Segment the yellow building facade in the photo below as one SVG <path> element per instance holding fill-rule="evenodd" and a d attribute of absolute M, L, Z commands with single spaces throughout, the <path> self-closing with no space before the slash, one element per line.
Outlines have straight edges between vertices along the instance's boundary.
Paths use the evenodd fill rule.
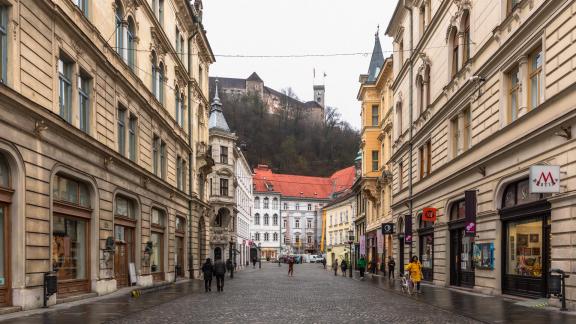
<path fill-rule="evenodd" d="M 331 267 L 334 260 L 338 260 L 338 265 L 343 260 L 350 260 L 349 230 L 353 230 L 354 217 L 356 210 L 356 201 L 354 193 L 350 192 L 336 199 L 332 202 L 324 207 L 322 211 L 325 216 L 325 231 L 324 235 L 326 239 L 326 255 L 327 267 Z"/>

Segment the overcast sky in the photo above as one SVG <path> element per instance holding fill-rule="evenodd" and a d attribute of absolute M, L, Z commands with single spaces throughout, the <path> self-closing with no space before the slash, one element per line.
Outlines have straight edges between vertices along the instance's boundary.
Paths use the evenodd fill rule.
<path fill-rule="evenodd" d="M 204 22 L 212 49 L 216 55 L 216 63 L 210 67 L 210 76 L 246 78 L 254 71 L 264 80 L 265 85 L 277 90 L 291 86 L 302 101 L 313 100 L 313 69 L 317 70 L 315 83 L 326 85 L 326 105 L 338 108 L 344 119 L 356 128 L 360 126 L 359 109 L 360 105 L 356 98 L 359 87 L 358 75 L 367 73 L 370 55 L 292 58 L 228 58 L 217 55 L 255 55 L 320 54 L 372 52 L 376 27 L 380 24 L 380 37 L 385 57 L 389 56 L 392 48 L 391 41 L 383 35 L 396 4 L 396 0 L 204 0 Z M 327 75 L 324 80 L 323 73 Z"/>

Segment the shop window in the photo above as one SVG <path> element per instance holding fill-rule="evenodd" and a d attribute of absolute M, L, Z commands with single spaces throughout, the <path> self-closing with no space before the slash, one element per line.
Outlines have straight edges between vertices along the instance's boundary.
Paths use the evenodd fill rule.
<path fill-rule="evenodd" d="M 132 199 L 128 199 L 122 196 L 117 196 L 116 199 L 115 212 L 115 216 L 118 216 L 127 218 L 131 219 L 135 219 L 135 205 L 133 200 Z"/>
<path fill-rule="evenodd" d="M 66 216 L 53 215 L 52 248 L 52 262 L 53 270 L 57 272 L 58 280 L 64 281 L 71 280 L 86 279 L 87 271 L 87 231 L 88 223 L 87 221 Z"/>
<path fill-rule="evenodd" d="M 507 236 L 506 241 L 507 245 L 506 256 L 506 274 L 518 276 L 540 278 L 542 275 L 543 262 L 547 261 L 543 259 L 543 232 L 542 221 L 539 219 L 528 219 L 530 220 L 514 221 L 506 223 Z"/>
<path fill-rule="evenodd" d="M 90 208 L 90 196 L 88 186 L 82 182 L 77 181 L 60 175 L 56 175 L 54 181 L 53 192 L 55 201 L 59 201 L 83 207 Z"/>
<path fill-rule="evenodd" d="M 542 84 L 543 78 L 543 68 L 542 70 L 543 56 L 542 50 L 543 49 L 539 48 L 530 55 L 529 70 L 530 68 L 530 84 L 529 89 L 530 105 L 530 109 L 534 109 L 540 105 L 544 96 L 543 91 L 544 89 Z"/>
<path fill-rule="evenodd" d="M 151 269 L 152 273 L 163 272 L 163 233 L 156 232 L 152 232 L 150 237 L 152 244 L 152 251 L 151 255 L 150 260 Z"/>

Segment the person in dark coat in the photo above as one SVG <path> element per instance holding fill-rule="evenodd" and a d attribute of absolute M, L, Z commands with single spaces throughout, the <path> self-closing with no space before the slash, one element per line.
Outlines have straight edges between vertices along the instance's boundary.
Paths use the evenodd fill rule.
<path fill-rule="evenodd" d="M 341 271 L 343 276 L 345 277 L 346 275 L 347 266 L 347 262 L 346 260 L 342 260 L 341 263 Z"/>
<path fill-rule="evenodd" d="M 226 262 L 226 267 L 228 272 L 230 272 L 230 276 L 232 276 L 232 272 L 234 268 L 232 261 L 229 258 Z"/>
<path fill-rule="evenodd" d="M 207 258 L 201 269 L 203 273 L 205 285 L 205 291 L 207 292 L 211 291 L 211 285 L 213 273 L 214 271 L 212 263 L 210 258 Z"/>
<path fill-rule="evenodd" d="M 322 263 L 325 270 L 326 268 L 326 261 L 325 257 L 322 261 Z"/>
<path fill-rule="evenodd" d="M 214 273 L 216 277 L 217 283 L 217 287 L 219 292 L 223 292 L 224 283 L 224 279 L 226 272 L 226 267 L 224 263 L 221 259 L 217 259 L 214 264 Z"/>
<path fill-rule="evenodd" d="M 336 259 L 335 258 L 332 264 L 332 267 L 334 271 L 334 275 L 337 276 L 338 264 L 338 260 Z"/>
<path fill-rule="evenodd" d="M 393 257 L 391 256 L 389 256 L 388 265 L 389 278 L 391 279 L 394 278 L 395 280 L 395 273 L 394 275 L 395 267 L 395 261 Z"/>
<path fill-rule="evenodd" d="M 377 272 L 377 262 L 375 257 L 373 257 L 371 261 L 371 272 L 372 274 L 376 274 Z"/>
<path fill-rule="evenodd" d="M 253 256 L 255 257 L 252 258 L 253 268 L 255 268 L 257 260 L 257 257 Z"/>

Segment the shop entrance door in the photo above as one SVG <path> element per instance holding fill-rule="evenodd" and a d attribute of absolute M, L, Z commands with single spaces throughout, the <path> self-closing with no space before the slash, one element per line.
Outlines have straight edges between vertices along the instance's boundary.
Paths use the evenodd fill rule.
<path fill-rule="evenodd" d="M 450 284 L 454 286 L 473 287 L 475 283 L 475 277 L 472 259 L 473 249 L 473 237 L 465 235 L 465 231 L 464 228 L 452 229 L 450 233 L 451 238 L 450 253 L 450 262 L 451 266 L 450 279 Z"/>
<path fill-rule="evenodd" d="M 0 204 L 0 307 L 10 305 L 9 272 L 10 268 L 9 255 L 10 237 L 8 217 L 8 208 L 6 205 Z"/>
<path fill-rule="evenodd" d="M 419 236 L 420 242 L 419 246 L 420 256 L 419 256 L 422 267 L 423 280 L 428 281 L 433 281 L 433 258 L 434 254 L 433 252 L 434 242 L 433 237 L 433 232 L 425 234 L 421 233 Z"/>
<path fill-rule="evenodd" d="M 177 252 L 176 261 L 176 275 L 179 277 L 184 277 L 184 238 L 181 236 L 177 236 L 176 239 L 176 254 Z"/>
<path fill-rule="evenodd" d="M 398 273 L 401 275 L 403 275 L 404 271 L 404 239 L 402 238 L 403 239 L 399 239 L 399 258 L 398 263 L 399 261 Z"/>
<path fill-rule="evenodd" d="M 133 242 L 134 238 L 134 228 L 117 225 L 115 227 L 115 233 L 116 237 L 115 242 L 114 268 L 116 281 L 118 287 L 126 287 L 130 285 L 129 264 L 134 261 L 134 246 Z"/>

